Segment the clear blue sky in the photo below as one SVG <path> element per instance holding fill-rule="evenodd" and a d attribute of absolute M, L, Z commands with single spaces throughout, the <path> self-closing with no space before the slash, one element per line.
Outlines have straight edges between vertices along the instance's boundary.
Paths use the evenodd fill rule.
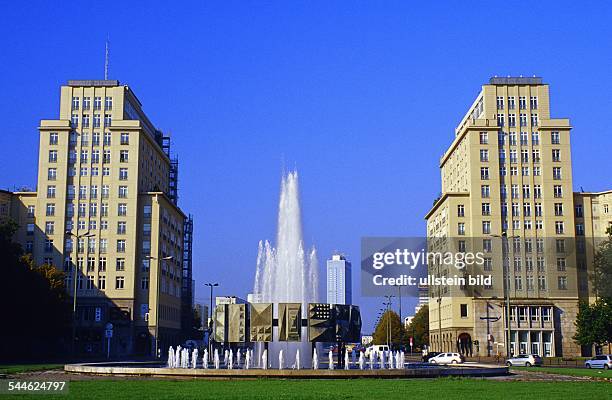
<path fill-rule="evenodd" d="M 1 148 L 0 188 L 36 184 L 38 119 L 59 117 L 59 86 L 69 79 L 103 79 L 104 41 L 108 33 L 111 41 L 111 78 L 131 85 L 155 125 L 173 135 L 173 148 L 180 158 L 180 206 L 194 215 L 196 224 L 194 266 L 198 301 L 209 301 L 201 285 L 206 281 L 221 282 L 219 293 L 245 295 L 252 287 L 258 239 L 274 238 L 280 177 L 283 164 L 300 170 L 306 242 L 318 246 L 321 265 L 335 248 L 348 254 L 358 270 L 360 237 L 368 235 L 424 235 L 424 215 L 440 190 L 438 160 L 453 138 L 454 128 L 488 78 L 493 75 L 539 75 L 550 84 L 552 117 L 570 117 L 573 127 L 574 186 L 596 191 L 611 188 L 610 159 L 612 136 L 606 123 L 612 111 L 612 40 L 610 4 L 581 2 L 487 2 L 467 3 L 385 2 L 370 6 L 363 2 L 240 2 L 147 3 L 81 2 L 12 2 L 0 12 L 0 85 Z M 355 300 L 363 306 L 365 330 L 370 331 L 380 299 L 359 299 L 358 277 L 354 277 Z"/>

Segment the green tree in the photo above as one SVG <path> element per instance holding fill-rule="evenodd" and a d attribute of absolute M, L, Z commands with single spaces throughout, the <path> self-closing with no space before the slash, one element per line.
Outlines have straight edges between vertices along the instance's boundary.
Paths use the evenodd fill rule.
<path fill-rule="evenodd" d="M 408 342 L 408 338 L 405 330 L 401 322 L 398 314 L 393 311 L 389 310 L 382 315 L 378 324 L 375 329 L 373 336 L 373 344 L 388 344 L 388 329 L 390 325 L 390 342 L 392 346 L 397 347 L 400 345 L 405 346 Z"/>
<path fill-rule="evenodd" d="M 426 306 L 421 307 L 412 320 L 406 330 L 408 336 L 414 338 L 414 349 L 421 348 L 425 345 L 429 345 L 429 310 L 427 304 Z"/>
<path fill-rule="evenodd" d="M 0 223 L 0 272 L 2 277 L 0 281 L 0 300 L 2 305 L 2 329 L 0 329 L 0 358 L 7 360 L 16 359 L 23 361 L 29 358 L 40 358 L 58 354 L 62 349 L 62 343 L 68 331 L 70 320 L 70 310 L 64 285 L 64 274 L 53 266 L 47 265 L 37 266 L 29 255 L 24 255 L 21 246 L 11 240 L 18 226 L 12 221 Z"/>
<path fill-rule="evenodd" d="M 573 338 L 579 344 L 583 346 L 599 345 L 603 345 L 612 343 L 612 303 L 610 303 L 609 298 L 599 298 L 595 303 L 589 304 L 585 301 L 580 303 L 579 310 L 575 323 L 577 330 Z"/>
<path fill-rule="evenodd" d="M 591 279 L 595 293 L 600 297 L 611 299 L 612 297 L 612 236 L 610 236 L 598 246 L 597 250 L 595 253 L 593 263 L 593 272 Z M 612 233 L 611 228 L 608 228 L 608 232 Z"/>

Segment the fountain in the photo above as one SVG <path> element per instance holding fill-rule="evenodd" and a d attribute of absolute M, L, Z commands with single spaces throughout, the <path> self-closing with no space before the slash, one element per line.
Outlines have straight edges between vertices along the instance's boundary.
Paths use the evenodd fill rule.
<path fill-rule="evenodd" d="M 376 361 L 376 354 L 375 352 L 371 352 L 369 359 L 370 366 L 370 370 L 374 370 Z"/>
<path fill-rule="evenodd" d="M 168 351 L 167 367 L 170 368 L 174 368 L 174 350 L 172 346 L 171 345 Z"/>
<path fill-rule="evenodd" d="M 266 349 L 264 349 L 261 359 L 262 369 L 268 370 L 268 350 Z"/>
<path fill-rule="evenodd" d="M 380 369 L 385 369 L 385 353 L 383 350 L 380 354 Z"/>
<path fill-rule="evenodd" d="M 233 369 L 233 351 L 231 348 L 229 351 L 227 367 L 229 369 Z"/>
<path fill-rule="evenodd" d="M 195 348 L 192 354 L 192 368 L 195 369 L 197 368 L 198 350 L 199 349 Z"/>
<path fill-rule="evenodd" d="M 349 354 L 348 352 L 345 352 L 344 368 L 345 370 L 349 370 L 350 369 Z"/>
<path fill-rule="evenodd" d="M 313 351 L 313 356 L 312 365 L 314 370 L 316 370 L 319 368 L 319 364 L 318 359 L 317 349 L 315 348 Z"/>
<path fill-rule="evenodd" d="M 301 369 L 300 358 L 300 351 L 299 347 L 296 351 L 295 362 L 293 366 L 293 370 L 294 369 L 300 370 Z"/>
<path fill-rule="evenodd" d="M 392 351 L 389 351 L 387 355 L 387 356 L 389 363 L 389 369 L 394 369 L 394 356 Z"/>
<path fill-rule="evenodd" d="M 359 362 L 359 366 L 360 370 L 364 370 L 365 368 L 365 358 L 364 353 L 360 351 Z"/>
<path fill-rule="evenodd" d="M 328 356 L 329 360 L 328 366 L 330 370 L 334 370 L 334 363 L 333 354 L 332 350 L 329 350 Z"/>
<path fill-rule="evenodd" d="M 182 349 L 180 345 L 178 346 L 177 347 L 175 353 L 174 364 L 174 368 L 179 368 L 181 364 L 180 363 L 181 353 Z"/>
<path fill-rule="evenodd" d="M 250 369 L 251 356 L 251 352 L 247 349 L 245 356 L 245 367 L 244 367 L 246 370 Z"/>
<path fill-rule="evenodd" d="M 278 216 L 278 223 L 275 249 L 269 241 L 259 243 L 254 289 L 254 293 L 258 295 L 262 302 L 270 302 L 274 303 L 287 302 L 302 303 L 302 317 L 307 311 L 308 303 L 316 302 L 318 297 L 318 266 L 316 254 L 314 247 L 306 254 L 303 241 L 299 194 L 298 175 L 296 171 L 287 173 L 282 177 Z M 286 351 L 286 357 L 292 357 L 298 348 L 303 352 L 309 352 L 311 347 L 307 339 L 306 327 L 302 327 L 302 342 L 293 342 L 283 343 L 273 342 L 268 345 L 274 363 L 278 360 L 277 356 L 282 346 Z M 296 360 L 286 359 L 289 364 Z M 261 354 L 263 346 L 258 347 Z M 310 360 L 306 359 L 306 364 L 310 364 Z"/>
<path fill-rule="evenodd" d="M 215 349 L 214 356 L 214 364 L 216 370 L 220 369 L 220 359 L 218 349 Z"/>
<path fill-rule="evenodd" d="M 204 369 L 208 369 L 208 361 L 209 363 L 208 350 L 206 349 L 205 348 L 203 352 L 202 365 Z"/>

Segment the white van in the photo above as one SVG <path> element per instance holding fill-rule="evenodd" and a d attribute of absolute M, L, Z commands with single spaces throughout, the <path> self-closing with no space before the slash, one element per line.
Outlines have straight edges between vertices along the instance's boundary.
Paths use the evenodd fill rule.
<path fill-rule="evenodd" d="M 373 345 L 369 347 L 368 347 L 365 352 L 365 356 L 369 358 L 374 353 L 380 358 L 381 353 L 389 351 L 389 346 L 385 345 Z"/>

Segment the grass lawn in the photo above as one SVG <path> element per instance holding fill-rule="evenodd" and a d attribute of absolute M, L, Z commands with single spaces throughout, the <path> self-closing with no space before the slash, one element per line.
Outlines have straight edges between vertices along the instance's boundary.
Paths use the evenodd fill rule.
<path fill-rule="evenodd" d="M 590 377 L 605 378 L 612 379 L 612 370 L 577 368 L 549 367 L 514 367 L 510 368 L 512 369 L 531 372 L 541 372 L 545 373 L 567 375 L 571 376 Z"/>
<path fill-rule="evenodd" d="M 338 380 L 277 380 L 225 381 L 187 380 L 181 381 L 159 380 L 116 380 L 110 381 L 98 380 L 70 382 L 69 396 L 44 396 L 45 398 L 56 397 L 60 399 L 72 398 L 101 399 L 130 399 L 151 398 L 158 399 L 191 398 L 234 399 L 238 398 L 261 399 L 382 399 L 386 400 L 411 398 L 468 399 L 472 400 L 485 399 L 535 398 L 542 399 L 583 398 L 610 398 L 611 386 L 606 382 L 533 382 L 441 378 L 435 379 L 390 380 L 372 379 Z M 40 395 L 31 395 L 31 397 L 40 399 Z M 15 398 L 28 398 L 20 395 Z"/>
<path fill-rule="evenodd" d="M 46 370 L 57 369 L 63 369 L 64 364 L 22 364 L 20 365 L 0 365 L 0 374 L 12 374 L 26 372 Z"/>

